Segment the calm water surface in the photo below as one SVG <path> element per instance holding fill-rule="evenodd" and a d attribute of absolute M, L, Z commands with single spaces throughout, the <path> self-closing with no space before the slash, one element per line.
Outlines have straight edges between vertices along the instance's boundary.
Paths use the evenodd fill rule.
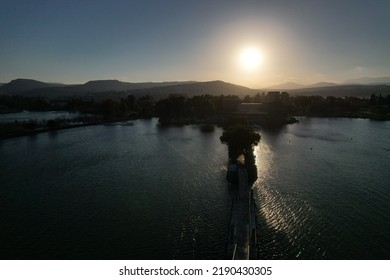
<path fill-rule="evenodd" d="M 312 118 L 302 118 L 298 124 L 290 125 L 278 131 L 263 131 L 261 144 L 255 150 L 259 172 L 259 179 L 254 186 L 259 207 L 260 254 L 262 258 L 287 259 L 367 259 L 390 258 L 390 122 L 381 122 L 362 119 Z"/>
<path fill-rule="evenodd" d="M 1 258 L 107 259 L 224 259 L 227 239 L 232 195 L 225 180 L 227 149 L 219 140 L 222 130 L 217 128 L 213 133 L 203 134 L 197 126 L 158 128 L 156 120 L 136 120 L 134 126 L 119 125 L 86 127 L 0 141 L 0 194 L 1 202 L 0 223 Z M 390 157 L 390 123 L 356 119 L 330 119 L 302 118 L 299 124 L 290 125 L 278 131 L 260 131 L 262 138 L 260 145 L 255 149 L 259 178 L 254 187 L 258 204 L 259 254 L 261 258 L 272 259 L 349 259 L 390 258 L 390 191 L 389 187 L 390 175 L 388 164 Z"/>
<path fill-rule="evenodd" d="M 0 178 L 2 209 L 0 216 L 2 249 L 0 255 L 4 258 L 10 258 L 143 259 L 185 259 L 224 258 L 231 201 L 225 179 L 226 147 L 220 144 L 221 129 L 217 129 L 212 134 L 203 134 L 197 126 L 158 128 L 156 120 L 137 120 L 134 126 L 101 126 L 87 127 L 3 141 L 0 146 Z"/>

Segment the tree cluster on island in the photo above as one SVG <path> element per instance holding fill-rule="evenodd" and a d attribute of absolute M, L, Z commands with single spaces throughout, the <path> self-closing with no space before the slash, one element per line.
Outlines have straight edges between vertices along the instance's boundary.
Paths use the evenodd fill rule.
<path fill-rule="evenodd" d="M 256 133 L 246 120 L 242 118 L 233 117 L 226 120 L 224 124 L 224 131 L 220 139 L 222 143 L 228 145 L 228 151 L 229 161 L 236 164 L 237 158 L 241 155 L 243 155 L 245 160 L 243 165 L 246 167 L 248 174 L 248 179 L 250 184 L 256 181 L 257 177 L 257 170 L 253 148 L 257 146 L 260 141 L 261 137 L 258 133 Z"/>

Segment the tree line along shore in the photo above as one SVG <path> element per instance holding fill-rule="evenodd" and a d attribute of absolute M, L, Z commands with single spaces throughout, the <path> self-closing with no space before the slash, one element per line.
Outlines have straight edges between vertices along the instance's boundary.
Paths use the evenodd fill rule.
<path fill-rule="evenodd" d="M 280 126 L 297 121 L 292 116 L 331 117 L 367 118 L 378 120 L 390 120 L 390 95 L 385 96 L 372 94 L 368 97 L 351 97 L 291 96 L 286 92 L 278 92 L 274 91 L 251 96 L 247 95 L 243 98 L 233 95 L 223 96 L 201 95 L 192 97 L 176 94 L 157 100 L 149 95 L 138 97 L 129 94 L 127 98 L 96 100 L 92 98 L 72 98 L 52 100 L 38 97 L 30 97 L 0 94 L 0 114 L 28 111 L 57 111 L 80 112 L 81 116 L 76 119 L 69 119 L 59 118 L 42 122 L 33 119 L 26 121 L 0 122 L 0 139 L 46 131 L 107 122 L 125 121 L 140 118 L 158 117 L 161 125 L 208 124 L 222 125 L 228 118 L 237 117 L 245 118 L 249 123 L 269 127 Z"/>

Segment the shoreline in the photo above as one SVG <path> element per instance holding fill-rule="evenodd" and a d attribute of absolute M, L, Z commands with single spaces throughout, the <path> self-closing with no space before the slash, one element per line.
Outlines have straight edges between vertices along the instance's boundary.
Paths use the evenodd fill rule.
<path fill-rule="evenodd" d="M 7 135 L 0 135 L 0 141 L 3 140 L 20 137 L 28 136 L 32 136 L 43 133 L 76 128 L 83 127 L 93 126 L 97 125 L 114 123 L 119 122 L 124 122 L 128 121 L 135 120 L 134 118 L 119 118 L 121 119 L 105 120 L 97 121 L 74 124 L 70 124 L 56 127 L 45 127 L 39 128 L 32 130 L 26 130 Z"/>
<path fill-rule="evenodd" d="M 293 116 L 295 117 L 299 117 L 318 118 L 340 118 L 359 119 L 367 119 L 379 121 L 390 121 L 390 116 L 388 115 L 374 115 L 367 113 L 360 113 L 356 114 L 350 113 L 346 113 L 344 114 L 333 114 L 335 115 L 330 114 L 326 115 L 306 114 L 297 114 Z"/>
<path fill-rule="evenodd" d="M 134 117 L 130 117 L 95 121 L 75 124 L 71 124 L 55 127 L 44 127 L 31 130 L 25 129 L 27 130 L 20 131 L 6 135 L 0 135 L 0 141 L 12 138 L 27 136 L 32 136 L 43 133 L 75 128 L 120 122 L 124 122 L 133 120 L 142 119 L 141 117 Z M 390 117 L 384 116 L 375 116 L 362 114 L 354 115 L 347 114 L 339 115 L 320 115 L 298 114 L 282 122 L 271 123 L 259 121 L 257 125 L 267 128 L 274 127 L 279 127 L 299 122 L 299 117 L 316 118 L 338 118 L 361 119 L 367 119 L 377 121 L 390 121 Z M 221 126 L 223 123 L 221 116 L 217 118 L 203 119 L 204 120 L 187 118 L 183 119 L 177 119 L 173 118 L 168 121 L 159 119 L 159 125 L 164 126 L 172 126 L 195 125 L 212 125 Z"/>

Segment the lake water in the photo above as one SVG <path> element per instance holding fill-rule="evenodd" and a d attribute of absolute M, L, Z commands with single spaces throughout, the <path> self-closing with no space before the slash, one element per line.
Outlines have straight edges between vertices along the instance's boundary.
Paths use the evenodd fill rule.
<path fill-rule="evenodd" d="M 285 259 L 369 259 L 390 259 L 390 122 L 381 122 L 362 119 L 312 118 L 301 118 L 299 123 L 287 126 L 279 131 L 269 132 L 262 132 L 262 141 L 256 150 L 259 178 L 255 185 L 259 207 L 260 254 L 262 258 Z"/>
<path fill-rule="evenodd" d="M 0 222 L 0 257 L 6 259 L 224 259 L 229 225 L 232 194 L 225 179 L 228 148 L 220 143 L 221 128 L 211 133 L 202 133 L 198 126 L 159 128 L 156 119 L 134 121 L 134 126 L 111 125 L 86 127 L 0 141 L 0 195 L 1 201 Z M 390 258 L 390 191 L 389 187 L 390 175 L 388 164 L 390 159 L 390 122 L 379 122 L 357 119 L 332 119 L 302 118 L 298 124 L 289 125 L 278 131 L 259 131 L 262 136 L 261 144 L 255 149 L 259 178 L 254 187 L 258 207 L 259 257 L 267 259 L 353 259 Z"/>

